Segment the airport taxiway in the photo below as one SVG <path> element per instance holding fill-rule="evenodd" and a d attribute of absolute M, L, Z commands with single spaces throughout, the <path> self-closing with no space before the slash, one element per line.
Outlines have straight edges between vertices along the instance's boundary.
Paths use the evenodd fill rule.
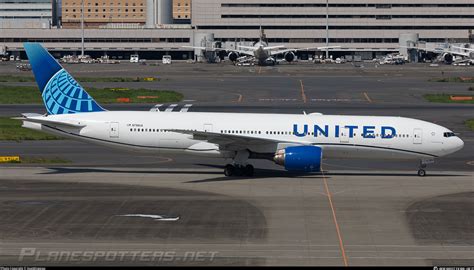
<path fill-rule="evenodd" d="M 439 172 L 423 178 L 401 171 L 366 172 L 346 171 L 304 176 L 266 171 L 253 178 L 224 178 L 217 169 L 182 169 L 178 170 L 126 168 L 47 168 L 25 167 L 21 169 L 3 167 L 0 179 L 0 237 L 1 241 L 0 264 L 32 265 L 211 265 L 472 265 L 474 238 L 472 229 L 474 197 L 473 172 Z M 47 255 L 56 252 L 105 251 L 128 253 L 122 260 L 108 260 L 100 256 L 93 262 L 83 258 L 72 261 Z M 174 251 L 171 261 L 150 260 L 150 252 Z M 203 260 L 195 261 L 183 257 L 186 252 L 202 252 Z M 132 215 L 157 215 L 175 218 L 175 221 L 163 221 Z M 24 247 L 39 256 L 25 256 Z M 148 257 L 142 259 L 131 256 L 148 252 Z"/>

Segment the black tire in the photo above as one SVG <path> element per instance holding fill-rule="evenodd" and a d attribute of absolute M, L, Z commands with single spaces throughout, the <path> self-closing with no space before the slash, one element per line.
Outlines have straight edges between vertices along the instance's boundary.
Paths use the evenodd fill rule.
<path fill-rule="evenodd" d="M 426 176 L 426 171 L 422 169 L 421 169 L 419 170 L 418 171 L 418 176 L 422 177 Z"/>
<path fill-rule="evenodd" d="M 228 164 L 227 166 L 226 164 L 224 171 L 224 175 L 228 177 L 233 176 L 235 173 L 235 167 L 232 165 Z"/>
<path fill-rule="evenodd" d="M 237 165 L 239 166 L 235 166 L 234 175 L 237 176 L 242 176 L 244 173 L 244 167 Z"/>
<path fill-rule="evenodd" d="M 254 174 L 254 167 L 252 165 L 248 164 L 249 165 L 246 165 L 244 170 L 245 176 L 253 176 Z"/>

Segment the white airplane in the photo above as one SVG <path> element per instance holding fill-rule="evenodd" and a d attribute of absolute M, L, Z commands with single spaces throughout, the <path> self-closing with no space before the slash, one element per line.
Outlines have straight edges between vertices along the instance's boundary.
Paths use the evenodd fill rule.
<path fill-rule="evenodd" d="M 319 113 L 303 114 L 271 114 L 183 112 L 161 111 L 157 107 L 150 111 L 107 111 L 98 104 L 42 46 L 36 43 L 25 43 L 24 46 L 29 59 L 47 111 L 47 115 L 31 114 L 22 114 L 23 126 L 29 128 L 72 139 L 120 149 L 160 154 L 167 153 L 180 153 L 233 159 L 232 164 L 226 164 L 224 172 L 226 176 L 237 175 L 253 175 L 254 167 L 249 164 L 249 159 L 265 159 L 272 160 L 289 171 L 320 172 L 323 158 L 360 158 L 421 161 L 418 175 L 422 176 L 426 174 L 424 168 L 436 158 L 448 155 L 462 149 L 464 142 L 447 128 L 431 123 L 419 120 L 401 117 L 325 115 Z"/>
<path fill-rule="evenodd" d="M 454 48 L 467 51 L 474 52 L 474 48 L 470 48 L 458 46 L 454 46 L 454 45 L 450 47 Z"/>
<path fill-rule="evenodd" d="M 443 61 L 447 64 L 458 63 L 466 61 L 471 63 L 474 59 L 474 50 L 469 48 L 465 48 L 456 46 L 451 46 L 447 47 L 448 48 L 442 47 L 437 47 L 433 49 L 426 48 L 422 47 L 417 47 L 399 46 L 405 48 L 418 50 L 421 51 L 431 52 L 439 55 L 438 60 Z M 453 51 L 452 48 L 458 49 Z"/>
<path fill-rule="evenodd" d="M 288 62 L 293 62 L 296 58 L 296 52 L 299 51 L 320 50 L 340 48 L 340 46 L 333 46 L 317 47 L 294 49 L 285 48 L 285 45 L 268 46 L 268 43 L 264 31 L 260 26 L 260 34 L 259 41 L 252 46 L 246 46 L 238 45 L 239 49 L 208 48 L 207 47 L 191 46 L 183 46 L 181 47 L 190 48 L 214 51 L 224 51 L 229 52 L 228 57 L 232 62 L 236 62 L 240 58 L 245 56 L 249 56 L 254 57 L 258 65 L 273 65 L 278 62 L 276 58 L 277 55 L 283 55 L 283 59 Z"/>

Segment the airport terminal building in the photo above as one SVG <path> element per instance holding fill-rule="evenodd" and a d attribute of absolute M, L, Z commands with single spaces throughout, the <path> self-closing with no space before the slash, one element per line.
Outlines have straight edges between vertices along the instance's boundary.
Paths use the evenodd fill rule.
<path fill-rule="evenodd" d="M 171 14 L 164 16 L 163 12 L 173 11 L 173 0 L 148 0 L 144 6 L 145 18 L 143 24 L 136 24 L 132 26 L 125 24 L 109 24 L 102 27 L 89 28 L 85 30 L 85 49 L 88 54 L 123 54 L 140 53 L 145 58 L 157 58 L 166 53 L 172 54 L 176 59 L 191 58 L 194 51 L 181 46 L 201 45 L 203 36 L 218 42 L 224 47 L 232 47 L 241 42 L 257 41 L 260 26 L 264 28 L 270 45 L 285 45 L 292 48 L 305 48 L 321 46 L 341 46 L 334 54 L 359 54 L 368 59 L 380 54 L 398 51 L 400 45 L 410 40 L 399 40 L 402 35 L 416 36 L 419 41 L 434 42 L 466 43 L 473 42 L 474 18 L 474 2 L 470 0 L 383 0 L 308 0 L 304 1 L 270 0 L 191 0 L 191 24 L 176 23 Z M 0 42 L 12 52 L 22 52 L 22 42 L 29 41 L 43 42 L 46 46 L 57 53 L 78 53 L 81 47 L 81 29 L 49 28 L 44 29 L 8 28 L 3 27 L 0 36 Z"/>

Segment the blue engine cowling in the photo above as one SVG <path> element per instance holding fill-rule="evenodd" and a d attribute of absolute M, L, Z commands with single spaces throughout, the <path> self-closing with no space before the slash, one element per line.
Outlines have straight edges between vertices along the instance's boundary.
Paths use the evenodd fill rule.
<path fill-rule="evenodd" d="M 291 171 L 317 172 L 321 171 L 322 154 L 322 150 L 320 147 L 312 146 L 294 146 L 279 150 L 275 155 L 274 160 L 277 164 L 284 166 L 286 170 Z"/>

